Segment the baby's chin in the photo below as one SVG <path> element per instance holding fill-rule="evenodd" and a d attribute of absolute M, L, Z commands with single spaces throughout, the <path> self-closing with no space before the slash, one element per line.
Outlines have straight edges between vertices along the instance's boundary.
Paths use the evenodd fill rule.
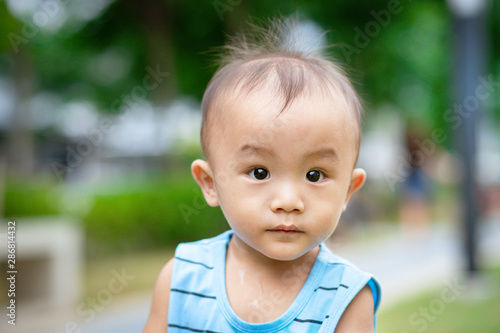
<path fill-rule="evenodd" d="M 285 262 L 290 262 L 295 261 L 301 259 L 315 249 L 319 245 L 308 246 L 307 248 L 301 247 L 296 244 L 282 244 L 278 246 L 274 246 L 270 248 L 262 249 L 258 249 L 262 254 L 268 258 L 276 261 Z"/>

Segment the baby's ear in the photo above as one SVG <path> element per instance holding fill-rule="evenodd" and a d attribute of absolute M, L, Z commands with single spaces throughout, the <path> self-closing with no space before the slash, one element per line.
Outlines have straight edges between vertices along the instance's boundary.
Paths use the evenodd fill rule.
<path fill-rule="evenodd" d="M 343 211 L 345 211 L 347 207 L 347 205 L 353 193 L 360 189 L 363 186 L 366 179 L 366 171 L 360 168 L 357 168 L 352 171 L 351 179 L 346 197 L 344 203 L 343 207 Z"/>
<path fill-rule="evenodd" d="M 213 179 L 213 174 L 209 164 L 205 160 L 198 159 L 192 162 L 191 171 L 194 178 L 200 187 L 206 201 L 210 206 L 214 207 L 219 205 L 218 198 L 217 196 Z"/>

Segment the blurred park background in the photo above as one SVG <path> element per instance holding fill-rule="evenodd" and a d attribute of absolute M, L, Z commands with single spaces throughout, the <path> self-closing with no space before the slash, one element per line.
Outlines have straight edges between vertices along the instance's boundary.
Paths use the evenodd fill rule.
<path fill-rule="evenodd" d="M 199 144 L 200 102 L 205 88 L 215 70 L 213 48 L 224 44 L 226 37 L 240 31 L 250 19 L 263 20 L 276 15 L 299 15 L 304 33 L 328 30 L 324 42 L 333 45 L 332 55 L 346 67 L 366 105 L 359 165 L 367 171 L 369 181 L 351 203 L 329 245 L 363 268 L 380 275 L 387 302 L 380 311 L 380 332 L 498 332 L 500 328 L 500 232 L 500 3 L 496 1 L 468 0 L 430 1 L 392 0 L 349 1 L 183 0 L 0 0 L 0 200 L 2 275 L 7 273 L 7 221 L 17 221 L 17 327 L 8 326 L 4 313 L 0 328 L 20 332 L 138 332 L 143 326 L 156 276 L 178 243 L 217 235 L 228 228 L 220 209 L 208 208 L 188 169 L 192 160 L 202 156 Z M 2 278 L 0 300 L 4 310 L 9 301 L 7 279 Z M 468 202 L 464 201 L 464 184 L 471 171 Z M 467 257 L 466 245 L 477 251 Z M 467 143 L 471 154 L 461 154 Z"/>

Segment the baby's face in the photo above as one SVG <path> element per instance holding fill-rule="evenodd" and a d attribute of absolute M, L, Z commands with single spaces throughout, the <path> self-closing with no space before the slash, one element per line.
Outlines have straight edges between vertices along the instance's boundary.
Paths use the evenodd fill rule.
<path fill-rule="evenodd" d="M 334 230 L 351 194 L 364 183 L 364 170 L 352 168 L 357 154 L 356 133 L 350 114 L 330 98 L 316 96 L 298 98 L 288 109 L 278 116 L 280 104 L 273 102 L 263 92 L 253 94 L 223 111 L 224 126 L 217 125 L 211 132 L 212 138 L 210 145 L 210 164 L 217 201 L 234 232 L 246 245 L 270 258 L 278 260 L 292 260 L 301 256 L 328 238 Z"/>

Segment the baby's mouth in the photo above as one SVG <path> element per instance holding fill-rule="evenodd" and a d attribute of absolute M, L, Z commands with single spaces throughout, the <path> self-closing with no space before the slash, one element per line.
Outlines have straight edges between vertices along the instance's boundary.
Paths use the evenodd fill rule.
<path fill-rule="evenodd" d="M 277 232 L 288 233 L 295 233 L 304 232 L 298 228 L 294 225 L 285 225 L 281 224 L 283 225 L 279 225 L 271 229 L 267 229 L 267 231 Z"/>

